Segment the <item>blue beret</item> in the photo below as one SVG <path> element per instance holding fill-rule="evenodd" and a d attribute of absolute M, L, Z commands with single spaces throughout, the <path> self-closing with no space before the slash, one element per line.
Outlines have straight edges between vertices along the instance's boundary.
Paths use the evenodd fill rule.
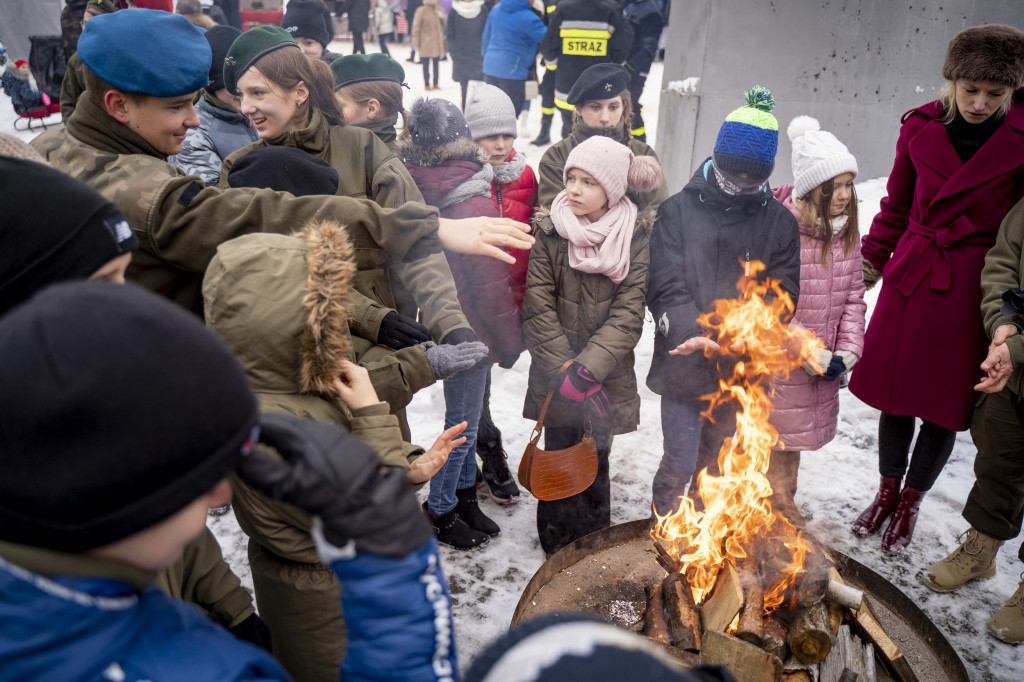
<path fill-rule="evenodd" d="M 128 9 L 109 14 L 95 16 L 85 26 L 78 43 L 78 55 L 87 68 L 109 85 L 122 91 L 158 97 L 175 97 L 199 91 L 207 84 L 211 61 L 211 48 L 204 37 L 184 16 L 159 10 Z"/>

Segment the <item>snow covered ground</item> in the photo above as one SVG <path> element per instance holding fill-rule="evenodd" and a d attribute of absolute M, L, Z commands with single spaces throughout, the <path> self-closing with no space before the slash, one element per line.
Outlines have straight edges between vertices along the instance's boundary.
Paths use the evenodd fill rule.
<path fill-rule="evenodd" d="M 959 514 L 973 482 L 974 448 L 968 433 L 959 434 L 953 455 L 936 485 L 923 502 L 914 541 L 903 555 L 889 555 L 880 549 L 880 536 L 858 539 L 848 530 L 854 518 L 871 501 L 877 486 L 877 412 L 843 390 L 838 435 L 826 448 L 803 456 L 797 500 L 811 532 L 823 542 L 857 559 L 900 587 L 937 623 L 965 662 L 973 680 L 1024 680 L 1024 647 L 1014 648 L 987 635 L 987 620 L 1015 590 L 1022 567 L 1016 556 L 1018 541 L 1009 542 L 999 553 L 997 578 L 968 586 L 953 594 L 936 594 L 922 585 L 922 571 L 956 547 L 956 536 L 968 527 Z M 535 534 L 535 500 L 525 493 L 519 505 L 508 508 L 492 504 L 485 496 L 481 507 L 499 523 L 503 532 L 483 549 L 466 553 L 444 551 L 444 560 L 453 596 L 458 648 L 463 665 L 506 630 L 523 588 L 545 559 Z M 611 460 L 613 524 L 649 516 L 650 484 L 661 457 L 660 400 L 641 383 L 641 424 L 638 432 L 615 438 Z M 494 369 L 491 410 L 502 431 L 511 469 L 515 471 L 534 423 L 521 417 L 529 363 L 526 352 L 512 370 Z M 439 383 L 417 395 L 408 412 L 415 442 L 429 445 L 441 430 L 445 402 Z M 251 590 L 244 536 L 231 513 L 208 520 L 234 570 Z M 863 179 L 857 184 L 863 231 L 871 221 L 885 192 L 885 179 Z M 650 143 L 656 134 L 661 63 L 653 66 L 643 100 Z M 515 146 L 535 168 L 545 149 L 528 145 L 540 126 L 539 101 L 535 101 L 529 117 L 529 138 L 521 138 Z M 653 345 L 653 325 L 649 321 L 637 349 L 637 370 L 641 379 L 646 375 Z M 442 90 L 430 95 L 460 102 L 459 86 L 451 81 L 451 61 L 442 63 Z M 15 133 L 9 98 L 0 98 L 0 129 L 28 141 L 38 133 Z M 407 96 L 407 106 L 422 89 L 422 67 L 402 61 L 411 89 Z M 391 45 L 394 56 L 401 61 L 408 57 L 408 45 Z M 335 52 L 350 53 L 352 44 L 338 41 L 330 46 Z M 878 290 L 869 293 L 869 312 Z"/>

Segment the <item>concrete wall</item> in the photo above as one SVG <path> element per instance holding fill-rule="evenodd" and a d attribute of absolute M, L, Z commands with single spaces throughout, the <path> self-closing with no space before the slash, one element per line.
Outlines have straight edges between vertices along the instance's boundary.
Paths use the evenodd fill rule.
<path fill-rule="evenodd" d="M 29 39 L 29 35 L 61 35 L 60 15 L 65 3 L 61 0 L 0 0 L 0 37 L 6 48 L 8 56 L 13 60 L 28 59 L 31 45 Z"/>
<path fill-rule="evenodd" d="M 940 73 L 949 39 L 962 28 L 985 23 L 1004 23 L 1024 28 L 1024 0 L 676 0 L 673 4 L 665 59 L 656 146 L 674 193 L 683 187 L 699 163 L 711 154 L 719 126 L 730 111 L 743 104 L 743 92 L 754 84 L 765 85 L 775 94 L 780 131 L 779 153 L 771 184 L 791 182 L 790 145 L 784 129 L 797 114 L 812 115 L 844 142 L 858 159 L 861 180 L 890 174 L 902 113 L 936 98 L 944 82 Z M 669 82 L 698 77 L 695 93 L 681 94 L 664 90 Z"/>

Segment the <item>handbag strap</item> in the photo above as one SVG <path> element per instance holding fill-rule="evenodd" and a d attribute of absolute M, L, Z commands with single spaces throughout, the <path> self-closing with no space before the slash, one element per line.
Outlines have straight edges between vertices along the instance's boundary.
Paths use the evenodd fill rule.
<path fill-rule="evenodd" d="M 531 444 L 536 445 L 543 429 L 543 425 L 547 410 L 557 389 L 552 389 L 548 393 L 544 402 L 530 439 Z M 566 371 L 573 364 L 574 360 L 567 360 L 560 368 L 559 373 Z"/>

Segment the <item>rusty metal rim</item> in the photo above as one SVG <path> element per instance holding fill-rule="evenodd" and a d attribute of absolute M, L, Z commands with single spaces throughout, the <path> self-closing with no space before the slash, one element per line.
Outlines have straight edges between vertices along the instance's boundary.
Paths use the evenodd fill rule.
<path fill-rule="evenodd" d="M 828 550 L 840 571 L 848 581 L 864 588 L 876 599 L 906 620 L 912 622 L 924 645 L 936 658 L 951 681 L 971 682 L 962 660 L 940 630 L 916 604 L 894 585 L 864 565 L 836 550 Z M 610 527 L 581 538 L 561 549 L 542 565 L 527 584 L 514 612 L 511 622 L 512 628 L 522 621 L 536 594 L 564 569 L 598 551 L 636 540 L 648 534 L 651 521 L 643 519 Z"/>

